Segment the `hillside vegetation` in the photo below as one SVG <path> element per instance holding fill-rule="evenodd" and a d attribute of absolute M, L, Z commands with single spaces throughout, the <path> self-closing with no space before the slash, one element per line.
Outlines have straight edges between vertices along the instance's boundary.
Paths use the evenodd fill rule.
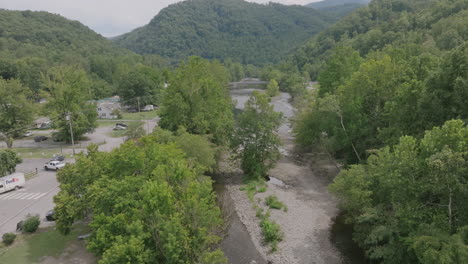
<path fill-rule="evenodd" d="M 468 39 L 468 14 L 466 1 L 455 1 L 416 0 L 412 1 L 402 0 L 397 1 L 391 0 L 374 0 L 367 6 L 360 9 L 319 34 L 294 54 L 294 64 L 300 68 L 310 73 L 311 77 L 315 79 L 324 61 L 329 58 L 334 47 L 344 45 L 352 47 L 364 56 L 373 51 L 380 50 L 390 44 L 399 45 L 411 43 L 416 44 L 433 51 L 437 50 L 446 51 L 454 48 Z"/>
<path fill-rule="evenodd" d="M 84 69 L 91 80 L 94 97 L 98 98 L 113 95 L 116 90 L 118 80 L 128 71 L 130 66 L 139 63 L 154 66 L 159 66 L 164 62 L 156 56 L 143 57 L 125 49 L 121 48 L 77 21 L 71 21 L 61 16 L 44 12 L 20 11 L 13 11 L 0 9 L 0 76 L 4 79 L 19 79 L 22 84 L 31 89 L 35 97 L 39 96 L 40 91 L 44 89 L 41 76 L 54 66 L 70 65 L 78 69 Z"/>
<path fill-rule="evenodd" d="M 375 263 L 468 263 L 468 216 L 466 212 L 468 159 L 468 106 L 468 3 L 463 0 L 420 1 L 408 0 L 373 0 L 369 6 L 358 10 L 321 34 L 296 53 L 290 65 L 318 80 L 319 86 L 302 97 L 301 108 L 295 122 L 296 140 L 302 147 L 318 149 L 343 162 L 345 166 L 330 188 L 340 199 L 347 221 L 354 225 L 354 239 L 365 251 L 368 258 Z"/>
<path fill-rule="evenodd" d="M 147 25 L 115 39 L 116 44 L 142 54 L 158 54 L 162 56 L 178 60 L 192 55 L 196 55 L 211 59 L 224 59 L 228 58 L 244 64 L 254 64 L 259 65 L 276 62 L 332 23 L 336 19 L 316 10 L 297 6 L 288 6 L 272 3 L 264 5 L 237 0 L 194 0 L 174 4 L 163 10 Z"/>
<path fill-rule="evenodd" d="M 326 9 L 332 7 L 336 7 L 346 5 L 364 5 L 368 4 L 371 0 L 325 0 L 321 1 L 315 2 L 305 5 L 309 7 L 317 9 Z"/>

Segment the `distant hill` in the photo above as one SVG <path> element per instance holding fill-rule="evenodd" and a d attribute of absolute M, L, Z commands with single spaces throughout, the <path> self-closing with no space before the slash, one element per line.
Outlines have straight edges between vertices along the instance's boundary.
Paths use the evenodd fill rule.
<path fill-rule="evenodd" d="M 349 6 L 360 6 L 368 4 L 371 0 L 322 0 L 324 1 L 315 2 L 305 5 L 309 7 L 316 9 L 326 9 L 331 7 L 335 7 L 344 5 Z"/>
<path fill-rule="evenodd" d="M 0 9 L 0 58 L 7 58 L 16 59 L 24 57 L 35 57 L 46 58 L 55 61 L 59 61 L 76 56 L 80 56 L 88 57 L 94 54 L 120 54 L 129 52 L 118 47 L 103 37 L 77 21 L 69 20 L 61 16 L 45 12 L 19 11 L 13 11 Z"/>
<path fill-rule="evenodd" d="M 263 5 L 239 0 L 192 0 L 171 5 L 163 10 L 151 20 L 149 24 L 114 39 L 117 44 L 141 54 L 155 54 L 179 60 L 195 54 L 209 59 L 219 59 L 223 60 L 229 58 L 242 63 L 260 65 L 277 62 L 313 36 L 339 19 L 313 9 L 300 6 L 288 6 L 272 3 Z"/>

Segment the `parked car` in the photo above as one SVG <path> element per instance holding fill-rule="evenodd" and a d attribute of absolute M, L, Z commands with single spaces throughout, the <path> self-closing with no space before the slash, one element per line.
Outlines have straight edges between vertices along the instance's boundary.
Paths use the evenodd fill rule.
<path fill-rule="evenodd" d="M 125 123 L 116 123 L 116 126 L 128 127 L 129 126 Z"/>
<path fill-rule="evenodd" d="M 126 127 L 120 126 L 116 126 L 112 129 L 115 130 L 125 130 L 128 128 Z"/>
<path fill-rule="evenodd" d="M 49 210 L 46 214 L 46 220 L 49 221 L 55 221 L 55 211 L 53 210 Z"/>
<path fill-rule="evenodd" d="M 36 136 L 35 138 L 34 136 L 34 141 L 36 142 L 40 142 L 44 141 L 48 139 L 48 137 L 44 136 Z"/>
<path fill-rule="evenodd" d="M 66 158 L 62 155 L 54 155 L 51 160 L 52 161 L 64 161 L 65 159 Z"/>
<path fill-rule="evenodd" d="M 64 162 L 58 161 L 50 161 L 44 165 L 44 169 L 47 171 L 48 170 L 54 170 L 58 171 L 58 170 L 63 168 L 66 164 Z"/>
<path fill-rule="evenodd" d="M 152 111 L 156 108 L 152 105 L 146 105 L 145 107 L 140 110 L 142 111 Z"/>
<path fill-rule="evenodd" d="M 29 137 L 33 135 L 34 134 L 30 131 L 26 131 L 28 132 L 25 132 L 23 136 L 25 137 Z"/>

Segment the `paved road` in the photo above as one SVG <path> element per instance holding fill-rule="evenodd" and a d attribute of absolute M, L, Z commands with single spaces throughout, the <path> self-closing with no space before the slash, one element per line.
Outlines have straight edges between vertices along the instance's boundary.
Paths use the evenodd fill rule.
<path fill-rule="evenodd" d="M 58 181 L 57 183 L 55 172 L 48 171 L 44 171 L 42 167 L 44 163 L 48 161 L 48 159 L 24 159 L 24 162 L 17 167 L 17 172 L 29 172 L 37 167 L 39 172 L 36 177 L 26 182 L 25 187 L 16 191 L 14 190 L 6 193 L 0 194 L 0 235 L 4 233 L 15 231 L 17 223 L 25 218 L 29 214 L 39 214 L 44 225 L 47 225 L 45 218 L 47 211 L 53 209 L 53 196 L 58 193 Z"/>

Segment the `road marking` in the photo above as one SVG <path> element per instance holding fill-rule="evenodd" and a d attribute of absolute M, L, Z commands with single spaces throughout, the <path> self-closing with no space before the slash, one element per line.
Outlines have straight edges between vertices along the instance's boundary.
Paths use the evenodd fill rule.
<path fill-rule="evenodd" d="M 48 193 L 26 193 L 22 192 L 24 193 L 14 193 L 2 196 L 0 196 L 0 200 L 35 200 L 39 199 Z"/>

